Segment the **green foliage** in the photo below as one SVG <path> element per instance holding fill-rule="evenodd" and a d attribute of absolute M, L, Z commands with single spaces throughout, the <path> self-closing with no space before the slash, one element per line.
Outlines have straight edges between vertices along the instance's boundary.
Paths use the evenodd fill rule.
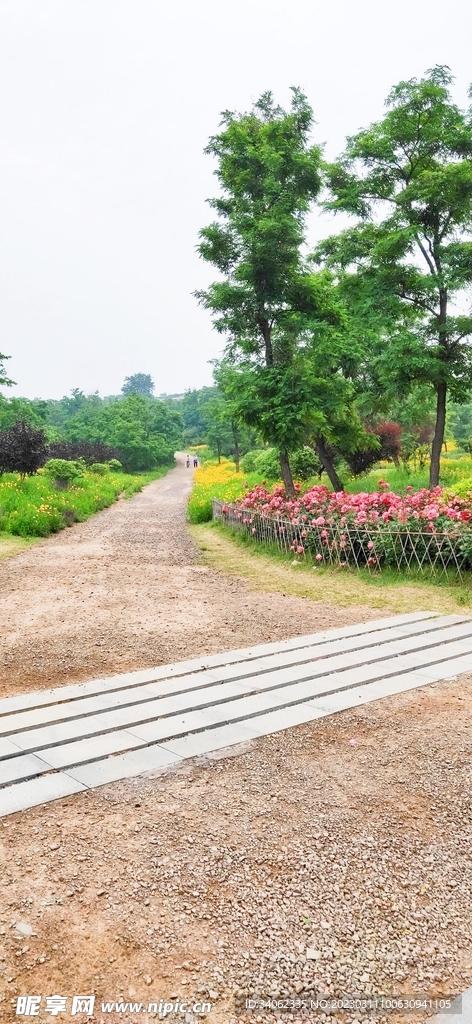
<path fill-rule="evenodd" d="M 453 301 L 471 286 L 472 274 L 472 118 L 453 103 L 448 89 L 452 79 L 448 68 L 436 67 L 420 80 L 403 81 L 392 90 L 387 100 L 388 111 L 383 119 L 349 139 L 345 153 L 339 162 L 326 168 L 331 197 L 327 207 L 356 216 L 357 225 L 320 244 L 317 255 L 340 273 L 344 292 L 377 335 L 373 361 L 387 391 L 400 390 L 403 395 L 414 383 L 427 384 L 435 395 L 436 415 L 431 464 L 430 485 L 438 483 L 440 455 L 444 438 L 446 399 L 448 391 L 459 403 L 465 400 L 472 384 L 471 317 L 457 313 Z"/>
<path fill-rule="evenodd" d="M 220 466 L 216 465 L 214 475 L 211 471 L 214 464 L 207 464 L 204 475 L 199 478 L 199 470 L 196 475 L 197 479 L 188 503 L 188 515 L 190 522 L 196 524 L 210 521 L 212 517 L 212 499 L 217 498 L 227 501 L 234 501 L 243 494 L 247 486 L 251 487 L 260 481 L 260 475 L 256 473 L 248 474 L 236 473 L 235 465 L 224 460 Z"/>
<path fill-rule="evenodd" d="M 269 481 L 277 481 L 280 477 L 280 465 L 278 453 L 275 448 L 267 448 L 267 449 L 251 451 L 244 456 L 241 461 L 241 468 L 246 473 L 255 473 L 262 478 L 266 478 Z"/>
<path fill-rule="evenodd" d="M 277 450 L 273 448 L 249 451 L 241 460 L 241 468 L 246 473 L 257 473 L 260 477 L 272 482 L 280 480 L 280 464 Z M 321 471 L 320 463 L 313 449 L 305 445 L 291 454 L 291 464 L 295 480 L 306 481 Z"/>
<path fill-rule="evenodd" d="M 469 499 L 472 493 L 472 462 L 469 466 L 469 475 L 458 483 L 453 484 L 450 489 L 453 494 L 464 499 Z"/>
<path fill-rule="evenodd" d="M 105 476 L 109 472 L 110 468 L 109 463 L 93 463 L 90 467 L 90 472 L 101 476 Z"/>
<path fill-rule="evenodd" d="M 62 459 L 50 459 L 45 463 L 44 470 L 45 474 L 51 478 L 55 483 L 66 487 L 75 480 L 83 475 L 83 465 L 76 461 L 70 461 Z"/>
<path fill-rule="evenodd" d="M 122 388 L 122 394 L 126 396 L 133 394 L 143 395 L 152 398 L 155 386 L 150 374 L 138 373 L 125 378 Z"/>
<path fill-rule="evenodd" d="M 67 490 L 54 488 L 50 475 L 43 473 L 22 480 L 15 474 L 5 475 L 0 482 L 0 531 L 24 537 L 35 536 L 45 537 L 77 522 L 84 521 L 99 510 L 110 506 L 121 493 L 127 497 L 140 490 L 146 483 L 164 473 L 163 469 L 146 475 L 132 476 L 121 473 L 109 473 L 103 478 L 85 471 L 82 477 L 74 480 Z"/>
<path fill-rule="evenodd" d="M 4 361 L 12 357 L 0 353 L 0 385 L 6 386 L 10 386 L 16 383 L 9 378 L 8 379 L 4 365 Z"/>
<path fill-rule="evenodd" d="M 217 174 L 223 196 L 210 202 L 219 219 L 201 232 L 200 254 L 224 276 L 206 291 L 197 293 L 201 304 L 212 311 L 215 328 L 229 337 L 225 360 L 217 369 L 216 379 L 231 408 L 230 419 L 258 430 L 263 440 L 278 449 L 286 486 L 294 492 L 287 455 L 305 443 L 307 435 L 325 427 L 325 410 L 316 408 L 318 396 L 332 395 L 333 380 L 325 359 L 315 359 L 321 345 L 332 354 L 336 347 L 332 338 L 326 343 L 326 333 L 340 325 L 341 316 L 329 275 L 309 272 L 301 254 L 305 238 L 305 218 L 320 189 L 320 149 L 308 143 L 314 115 L 304 96 L 294 88 L 290 112 L 275 106 L 270 93 L 264 94 L 248 114 L 223 114 L 223 132 L 211 139 L 207 151 L 217 158 Z M 345 388 L 337 417 L 342 419 L 350 397 Z"/>
<path fill-rule="evenodd" d="M 107 465 L 110 471 L 115 472 L 120 472 L 122 469 L 122 465 L 120 461 L 116 459 L 112 459 L 108 460 Z"/>
<path fill-rule="evenodd" d="M 87 455 L 87 461 L 108 461 L 107 456 L 119 451 L 121 463 L 127 472 L 146 471 L 158 466 L 172 463 L 175 450 L 182 446 L 182 420 L 176 405 L 134 393 L 122 398 L 102 399 L 96 394 L 86 396 L 76 388 L 71 395 L 58 401 L 31 401 L 24 399 L 6 399 L 0 396 L 0 430 L 9 428 L 12 420 L 16 422 L 20 411 L 25 422 L 42 428 L 57 444 L 58 452 L 72 450 L 72 443 L 79 446 L 78 450 L 89 450 L 92 454 L 92 460 Z"/>

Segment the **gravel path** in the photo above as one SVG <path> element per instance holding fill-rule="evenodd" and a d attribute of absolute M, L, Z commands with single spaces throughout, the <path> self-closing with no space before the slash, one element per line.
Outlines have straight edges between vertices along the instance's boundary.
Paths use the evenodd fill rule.
<path fill-rule="evenodd" d="M 380 614 L 360 606 L 347 609 L 276 594 L 251 593 L 244 583 L 198 565 L 196 550 L 185 528 L 186 499 L 191 487 L 191 474 L 182 460 L 177 468 L 129 500 L 119 502 L 88 520 L 0 563 L 0 696 L 166 663 L 204 653 L 211 653 L 355 622 Z"/>
<path fill-rule="evenodd" d="M 14 999 L 20 994 L 70 995 L 93 992 L 98 997 L 92 1023 L 138 1024 L 153 1014 L 100 1012 L 101 1000 L 211 999 L 210 1024 L 260 1024 L 280 1019 L 266 1009 L 243 1013 L 246 994 L 285 996 L 313 988 L 326 992 L 457 994 L 472 983 L 471 735 L 472 679 L 434 684 L 248 744 L 236 757 L 221 756 L 188 763 L 173 772 L 129 780 L 4 819 L 0 826 L 1 903 L 0 908 L 0 1020 L 15 1021 Z M 200 568 L 184 528 L 184 496 L 190 480 L 180 467 L 140 495 L 2 565 L 2 634 L 5 692 L 174 660 L 188 654 L 268 640 L 369 618 L 369 609 L 339 609 L 293 598 L 249 592 L 243 583 Z M 333 1015 L 283 1012 L 282 1021 L 306 1020 L 316 1024 L 373 1022 L 382 1016 Z M 388 1017 L 390 1024 L 420 1024 L 425 1014 Z M 191 1013 L 167 1018 L 197 1024 Z M 44 1024 L 52 1019 L 44 1013 L 35 1019 Z"/>

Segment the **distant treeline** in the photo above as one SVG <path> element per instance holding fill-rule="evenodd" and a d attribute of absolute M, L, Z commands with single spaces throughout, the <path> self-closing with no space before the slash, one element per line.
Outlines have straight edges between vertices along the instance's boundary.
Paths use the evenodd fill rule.
<path fill-rule="evenodd" d="M 7 431 L 17 422 L 22 421 L 44 430 L 47 442 L 54 444 L 61 442 L 85 442 L 104 445 L 112 449 L 128 472 L 144 471 L 171 462 L 175 451 L 182 446 L 183 421 L 176 403 L 162 401 L 149 395 L 132 393 L 128 395 L 101 399 L 98 394 L 86 395 L 78 389 L 73 389 L 71 396 L 56 400 L 6 398 L 0 394 L 0 433 Z"/>

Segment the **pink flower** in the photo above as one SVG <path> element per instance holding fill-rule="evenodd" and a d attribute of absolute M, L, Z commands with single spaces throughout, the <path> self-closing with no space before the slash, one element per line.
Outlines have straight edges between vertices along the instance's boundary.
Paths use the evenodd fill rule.
<path fill-rule="evenodd" d="M 370 541 L 369 541 L 367 545 L 367 547 L 369 550 L 373 550 L 374 546 L 374 542 Z"/>
<path fill-rule="evenodd" d="M 322 562 L 322 555 L 319 553 L 317 553 L 315 557 L 316 557 L 316 561 L 320 562 L 321 560 Z"/>
<path fill-rule="evenodd" d="M 302 545 L 298 545 L 296 551 L 297 549 L 297 553 L 300 554 L 304 553 L 304 548 Z"/>

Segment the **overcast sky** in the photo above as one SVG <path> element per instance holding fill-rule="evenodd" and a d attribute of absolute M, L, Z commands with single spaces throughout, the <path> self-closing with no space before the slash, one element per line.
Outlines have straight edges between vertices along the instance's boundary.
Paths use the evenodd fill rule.
<path fill-rule="evenodd" d="M 153 374 L 157 392 L 173 393 L 212 382 L 209 360 L 221 353 L 222 341 L 191 294 L 214 276 L 195 253 L 199 229 L 212 218 L 204 200 L 216 191 L 212 160 L 202 153 L 209 135 L 217 130 L 221 109 L 245 110 L 264 90 L 271 89 L 280 103 L 288 104 L 290 84 L 302 87 L 316 112 L 315 140 L 326 143 L 328 156 L 339 154 L 345 137 L 381 115 L 386 94 L 397 80 L 418 76 L 435 64 L 448 64 L 456 76 L 455 99 L 465 107 L 471 75 L 472 3 L 468 0 L 289 0 L 197 0 L 0 0 L 0 350 L 12 356 L 6 367 L 18 386 L 2 393 L 58 398 L 75 387 L 104 394 L 119 393 L 124 377 L 139 371 Z M 313 237 L 329 230 L 316 220 L 310 224 Z"/>

